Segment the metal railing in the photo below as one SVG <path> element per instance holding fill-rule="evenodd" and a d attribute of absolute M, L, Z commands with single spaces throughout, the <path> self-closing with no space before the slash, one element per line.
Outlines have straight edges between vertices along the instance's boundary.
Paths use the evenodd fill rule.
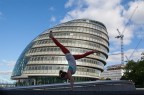
<path fill-rule="evenodd" d="M 92 81 L 84 82 L 75 82 L 74 85 L 74 90 L 77 91 L 132 91 L 136 90 L 134 85 L 133 82 L 124 80 L 117 81 L 111 80 L 98 81 L 100 80 L 96 81 Z M 41 85 L 25 86 L 13 87 L 5 88 L 5 90 L 42 90 L 51 91 L 55 90 L 60 91 L 64 91 L 71 90 L 70 85 L 69 83 L 58 83 L 56 84 L 49 84 Z"/>

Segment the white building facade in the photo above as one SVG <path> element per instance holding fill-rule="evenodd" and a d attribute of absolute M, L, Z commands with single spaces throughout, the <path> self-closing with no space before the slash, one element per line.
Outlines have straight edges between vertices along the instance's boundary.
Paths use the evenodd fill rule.
<path fill-rule="evenodd" d="M 100 76 L 102 78 L 107 79 L 105 78 L 110 78 L 112 80 L 121 80 L 119 79 L 123 76 L 124 70 L 123 69 L 124 65 L 122 64 L 118 64 L 116 65 L 112 65 L 107 67 L 107 70 L 103 71 Z"/>

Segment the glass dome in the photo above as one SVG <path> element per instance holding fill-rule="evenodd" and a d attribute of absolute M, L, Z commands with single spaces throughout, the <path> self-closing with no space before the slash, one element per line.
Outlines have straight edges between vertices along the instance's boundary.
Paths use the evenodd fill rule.
<path fill-rule="evenodd" d="M 33 80 L 34 84 L 36 84 L 40 83 L 45 84 L 47 79 L 48 83 L 53 83 L 58 82 L 58 78 L 57 80 L 59 70 L 62 70 L 67 71 L 68 66 L 64 55 L 61 51 L 52 41 L 49 37 L 49 31 L 52 30 L 55 37 L 56 38 L 65 46 L 70 50 L 72 54 L 80 54 L 86 52 L 90 50 L 95 50 L 99 51 L 99 53 L 95 53 L 77 61 L 77 71 L 74 75 L 75 80 L 80 81 L 94 80 L 99 78 L 100 73 L 102 72 L 104 67 L 106 64 L 106 60 L 108 57 L 109 47 L 108 49 L 109 43 L 109 39 L 107 30 L 105 26 L 100 22 L 88 19 L 75 19 L 55 26 L 52 28 L 46 30 L 39 35 L 33 40 L 32 40 L 24 50 L 18 59 L 13 70 L 13 72 L 11 78 L 15 80 L 21 80 L 23 81 L 28 79 L 29 80 Z"/>

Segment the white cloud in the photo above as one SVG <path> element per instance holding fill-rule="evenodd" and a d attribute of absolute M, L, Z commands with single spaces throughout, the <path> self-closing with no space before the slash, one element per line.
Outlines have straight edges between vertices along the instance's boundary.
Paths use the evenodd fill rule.
<path fill-rule="evenodd" d="M 140 25 L 138 24 L 144 24 L 144 18 L 143 20 L 144 14 L 144 0 L 140 0 L 138 1 L 133 1 L 129 3 L 129 9 L 125 11 L 125 16 L 128 17 L 129 17 L 130 14 L 134 12 L 134 15 L 133 14 L 131 21 L 132 19 L 133 23 Z M 134 11 L 134 10 L 135 10 L 136 11 Z"/>
<path fill-rule="evenodd" d="M 55 22 L 56 20 L 56 19 L 53 15 L 50 19 L 51 22 Z"/>
<path fill-rule="evenodd" d="M 16 62 L 17 61 L 9 60 L 3 60 L 1 61 L 0 62 L 0 74 L 4 74 L 2 75 L 7 74 L 9 73 L 7 72 L 12 72 L 13 69 Z"/>
<path fill-rule="evenodd" d="M 16 81 L 12 80 L 11 81 L 11 76 L 12 72 L 10 71 L 0 71 L 0 83 L 12 83 Z"/>
<path fill-rule="evenodd" d="M 132 13 L 134 13 L 134 15 L 132 15 L 131 21 L 133 24 L 133 26 L 131 27 L 133 31 L 134 29 L 136 37 L 141 38 L 139 39 L 143 39 L 144 37 L 144 31 L 143 33 L 144 29 L 144 18 L 143 20 L 144 14 L 144 9 L 143 11 L 144 7 L 144 0 L 139 0 L 135 2 L 133 1 L 129 3 L 129 9 L 127 10 L 125 10 L 124 15 L 125 17 L 130 18 L 129 15 Z"/>
<path fill-rule="evenodd" d="M 7 19 L 4 14 L 4 13 L 0 11 L 0 20 L 7 20 Z"/>
<path fill-rule="evenodd" d="M 17 61 L 9 60 L 3 60 L 1 61 L 0 62 L 0 81 L 5 82 L 3 81 L 8 82 L 14 82 L 10 79 L 12 72 L 12 71 L 16 62 Z"/>
<path fill-rule="evenodd" d="M 124 58 L 125 60 L 124 61 L 127 61 L 127 58 L 128 58 L 128 60 L 132 60 L 132 59 L 136 61 L 141 59 L 141 53 L 144 52 L 144 49 L 138 49 L 133 53 L 134 49 L 130 49 L 124 52 Z M 107 60 L 107 65 L 112 65 L 112 64 L 120 64 L 121 63 L 121 54 L 120 54 L 120 51 L 119 52 L 114 52 L 110 54 L 108 60 Z M 111 54 L 116 54 L 116 55 L 111 55 Z M 127 58 L 126 57 L 127 56 Z M 130 57 L 130 56 L 132 56 Z M 132 53 L 133 53 L 133 54 Z M 130 58 L 130 59 L 129 59 Z"/>
<path fill-rule="evenodd" d="M 1 65 L 10 66 L 14 66 L 16 62 L 17 61 L 9 60 L 2 60 L 2 61 Z"/>
<path fill-rule="evenodd" d="M 144 32 L 144 28 L 142 29 L 143 31 L 137 31 L 136 34 L 138 38 L 143 39 L 144 39 L 144 34 L 143 30 Z"/>
<path fill-rule="evenodd" d="M 110 39 L 110 43 L 112 44 L 113 49 L 118 49 L 114 47 L 116 47 L 120 46 L 120 39 L 117 39 L 114 37 L 118 36 L 117 28 L 122 33 L 124 29 L 125 28 L 124 34 L 124 45 L 129 45 L 131 42 L 134 35 L 133 27 L 135 26 L 131 25 L 127 25 L 126 28 L 125 25 L 126 25 L 129 18 L 127 17 L 131 15 L 132 15 L 132 11 L 135 9 L 132 9 L 134 3 L 140 2 L 138 1 L 130 2 L 128 9 L 128 10 L 125 9 L 123 5 L 121 5 L 121 0 L 112 0 L 114 1 L 108 0 L 70 0 L 65 4 L 66 8 L 71 7 L 75 7 L 70 11 L 66 14 L 66 15 L 61 21 L 61 22 L 65 22 L 74 19 L 83 18 L 87 18 L 99 21 L 103 23 L 104 23 L 107 28 L 109 35 Z M 139 6 L 140 8 L 138 12 L 139 13 L 143 11 L 142 8 L 142 4 Z M 143 13 L 136 15 L 138 14 L 133 14 L 135 15 L 143 20 L 141 17 L 141 14 L 144 14 L 144 11 Z M 135 20 L 137 20 L 136 17 Z M 82 3 L 79 3 L 80 2 Z"/>
<path fill-rule="evenodd" d="M 54 7 L 52 6 L 48 9 L 52 11 L 54 10 Z"/>
<path fill-rule="evenodd" d="M 0 75 L 11 75 L 12 73 L 11 69 L 10 71 L 0 71 Z"/>
<path fill-rule="evenodd" d="M 2 16 L 3 14 L 0 10 L 0 19 L 2 19 Z"/>
<path fill-rule="evenodd" d="M 75 0 L 69 0 L 65 5 L 66 8 L 71 7 L 73 4 Z"/>
<path fill-rule="evenodd" d="M 2 14 L 2 12 L 0 12 L 0 17 Z"/>

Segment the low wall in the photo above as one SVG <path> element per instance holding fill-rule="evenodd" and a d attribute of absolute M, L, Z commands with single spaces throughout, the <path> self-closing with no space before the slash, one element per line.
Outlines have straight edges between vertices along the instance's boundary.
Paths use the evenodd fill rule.
<path fill-rule="evenodd" d="M 103 81 L 96 81 L 80 82 L 75 82 L 74 85 L 74 90 L 77 91 L 132 91 L 136 90 L 134 84 L 130 81 L 123 80 L 115 81 L 110 80 L 107 80 Z M 54 91 L 52 90 L 58 91 L 62 91 L 71 90 L 70 88 L 70 84 L 68 83 L 60 83 L 58 84 L 52 84 L 40 85 L 26 86 L 22 86 L 16 87 L 4 88 L 7 90 L 41 90 Z"/>
<path fill-rule="evenodd" d="M 75 90 L 71 91 L 69 83 L 51 84 L 43 85 L 25 86 L 21 87 L 5 88 L 1 88 L 0 93 L 0 95 L 143 95 L 144 93 L 144 91 L 137 91 L 133 83 L 129 81 L 114 81 L 109 80 L 105 81 L 98 81 L 80 82 L 76 82 L 74 85 L 74 89 Z"/>

